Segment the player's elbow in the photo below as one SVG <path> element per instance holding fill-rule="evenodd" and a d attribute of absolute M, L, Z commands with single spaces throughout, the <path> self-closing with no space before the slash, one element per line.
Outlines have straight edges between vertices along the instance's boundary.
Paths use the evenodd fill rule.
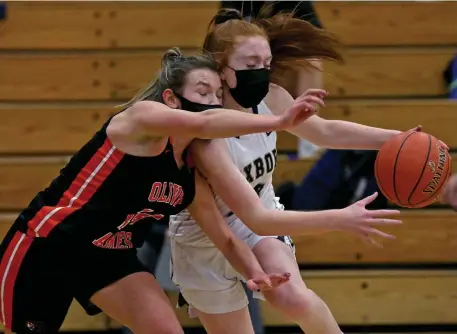
<path fill-rule="evenodd" d="M 265 236 L 270 235 L 268 228 L 266 223 L 268 219 L 268 210 L 264 208 L 261 204 L 258 208 L 250 209 L 244 214 L 245 218 L 242 219 L 248 227 L 256 234 L 261 236 Z"/>
<path fill-rule="evenodd" d="M 228 255 L 233 254 L 233 253 L 236 248 L 236 241 L 233 235 L 229 235 L 224 233 L 225 234 L 220 234 L 215 238 L 212 240 L 215 245 L 223 255 L 227 257 Z"/>
<path fill-rule="evenodd" d="M 141 122 L 147 122 L 150 117 L 155 115 L 153 114 L 160 109 L 167 108 L 166 106 L 160 103 L 153 101 L 138 101 L 131 105 L 128 109 L 132 119 Z"/>
<path fill-rule="evenodd" d="M 225 254 L 232 254 L 236 248 L 237 244 L 234 236 L 233 235 L 231 236 L 226 237 L 223 244 L 224 251 L 222 252 Z"/>
<path fill-rule="evenodd" d="M 338 133 L 339 127 L 339 121 L 320 119 L 317 125 L 315 130 L 316 134 L 315 135 L 315 139 L 313 143 L 318 146 L 323 148 L 336 149 L 341 148 L 340 139 L 339 141 L 340 136 L 335 136 L 335 133 Z"/>
<path fill-rule="evenodd" d="M 144 128 L 150 130 L 156 130 L 156 128 L 160 128 L 161 114 L 167 110 L 163 110 L 168 107 L 160 103 L 152 101 L 139 101 L 131 105 L 127 110 L 130 118 L 131 124 L 139 128 Z"/>

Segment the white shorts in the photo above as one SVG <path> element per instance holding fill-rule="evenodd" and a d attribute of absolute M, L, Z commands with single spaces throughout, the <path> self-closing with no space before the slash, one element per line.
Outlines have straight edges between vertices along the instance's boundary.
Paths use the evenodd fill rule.
<path fill-rule="evenodd" d="M 171 273 L 173 281 L 180 289 L 182 295 L 189 306 L 189 315 L 194 316 L 193 307 L 207 314 L 219 314 L 231 312 L 242 309 L 248 305 L 248 300 L 241 282 L 245 280 L 231 265 L 220 251 L 214 246 L 194 246 L 181 243 L 171 238 Z M 293 242 L 289 237 L 267 236 L 260 236 L 251 231 L 240 219 L 236 219 L 228 225 L 237 236 L 248 244 L 251 249 L 261 240 L 265 238 L 277 238 L 289 245 L 294 252 Z M 254 298 L 265 299 L 261 293 L 254 292 Z M 277 209 L 284 209 L 278 202 Z"/>

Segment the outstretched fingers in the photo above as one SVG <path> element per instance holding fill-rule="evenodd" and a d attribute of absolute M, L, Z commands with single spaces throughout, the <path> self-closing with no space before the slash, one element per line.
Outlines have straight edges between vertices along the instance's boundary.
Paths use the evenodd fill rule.
<path fill-rule="evenodd" d="M 386 233 L 374 228 L 370 227 L 365 227 L 360 230 L 362 230 L 362 234 L 368 237 L 371 235 L 375 235 L 386 239 L 395 239 L 397 238 L 393 235 Z"/>
<path fill-rule="evenodd" d="M 396 225 L 404 223 L 402 221 L 402 220 L 391 219 L 385 218 L 369 218 L 364 221 L 364 222 L 369 225 Z"/>
<path fill-rule="evenodd" d="M 286 273 L 284 274 L 269 274 L 269 277 L 272 284 L 272 288 L 274 288 L 289 281 L 290 277 L 290 273 Z"/>
<path fill-rule="evenodd" d="M 298 102 L 294 105 L 294 109 L 298 111 L 296 112 L 301 112 L 305 111 L 306 112 L 310 112 L 314 113 L 316 112 L 316 108 L 310 103 L 304 100 Z"/>
<path fill-rule="evenodd" d="M 383 248 L 383 245 L 379 242 L 374 239 L 370 236 L 368 235 L 364 235 L 362 238 L 365 242 L 369 244 L 379 248 Z"/>
<path fill-rule="evenodd" d="M 316 96 L 320 98 L 323 98 L 327 96 L 328 94 L 329 93 L 325 90 L 321 89 L 307 89 L 304 94 L 301 95 L 303 96 L 307 96 L 311 95 Z"/>
<path fill-rule="evenodd" d="M 261 291 L 270 290 L 277 287 L 282 284 L 288 282 L 290 278 L 290 273 L 279 274 L 273 273 L 275 274 L 264 274 L 259 277 L 251 279 L 246 282 L 248 288 L 253 291 Z"/>
<path fill-rule="evenodd" d="M 372 218 L 382 217 L 395 216 L 400 214 L 401 213 L 399 210 L 385 209 L 382 209 L 378 210 L 368 210 L 368 216 Z"/>
<path fill-rule="evenodd" d="M 299 98 L 297 102 L 302 103 L 300 102 L 305 101 L 308 103 L 313 103 L 318 105 L 322 107 L 325 107 L 325 105 L 324 101 L 320 98 L 316 96 L 310 95 L 306 96 L 304 96 Z"/>
<path fill-rule="evenodd" d="M 378 192 L 375 192 L 375 193 L 356 202 L 356 204 L 364 206 L 364 207 L 371 203 L 377 198 L 378 194 Z"/>

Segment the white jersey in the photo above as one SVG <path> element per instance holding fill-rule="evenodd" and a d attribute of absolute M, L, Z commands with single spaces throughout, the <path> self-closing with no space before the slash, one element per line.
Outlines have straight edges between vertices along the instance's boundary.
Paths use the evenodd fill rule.
<path fill-rule="evenodd" d="M 270 132 L 268 133 L 259 133 L 225 139 L 232 159 L 235 164 L 258 194 L 263 204 L 266 208 L 275 209 L 275 196 L 272 184 L 272 176 L 277 160 L 276 140 L 277 138 L 276 132 Z M 183 243 L 195 246 L 212 246 L 211 242 L 193 219 L 186 209 L 180 213 L 170 218 L 170 227 L 169 231 L 170 235 L 176 242 Z M 226 219 L 228 224 L 236 220 L 237 216 L 233 214 L 225 203 L 216 195 L 215 197 L 216 203 L 221 213 Z M 259 114 L 271 115 L 271 112 L 264 102 L 260 103 L 257 108 Z"/>

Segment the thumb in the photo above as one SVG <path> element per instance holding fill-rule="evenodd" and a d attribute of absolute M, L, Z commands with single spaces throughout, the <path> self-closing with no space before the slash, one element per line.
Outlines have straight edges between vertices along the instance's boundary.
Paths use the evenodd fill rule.
<path fill-rule="evenodd" d="M 246 287 L 247 285 L 248 289 L 255 292 L 259 290 L 260 288 L 258 284 L 256 283 L 251 279 L 246 282 Z"/>
<path fill-rule="evenodd" d="M 416 131 L 418 132 L 422 131 L 422 125 L 419 125 L 409 130 L 408 131 L 408 132 L 412 132 Z"/>
<path fill-rule="evenodd" d="M 445 143 L 443 141 L 439 141 L 442 146 L 448 151 L 449 151 L 449 146 Z M 452 159 L 450 155 L 449 157 L 451 159 Z"/>
<path fill-rule="evenodd" d="M 357 202 L 359 205 L 363 205 L 364 207 L 371 203 L 377 198 L 378 194 L 378 192 L 376 192 L 371 195 Z"/>
<path fill-rule="evenodd" d="M 277 274 L 269 274 L 270 281 L 271 280 L 278 280 L 287 279 L 292 275 L 289 273 L 279 274 L 275 273 Z"/>
<path fill-rule="evenodd" d="M 272 283 L 269 277 L 267 276 L 264 277 L 260 279 L 253 279 L 253 282 L 259 286 L 264 285 L 270 287 L 272 286 Z"/>

